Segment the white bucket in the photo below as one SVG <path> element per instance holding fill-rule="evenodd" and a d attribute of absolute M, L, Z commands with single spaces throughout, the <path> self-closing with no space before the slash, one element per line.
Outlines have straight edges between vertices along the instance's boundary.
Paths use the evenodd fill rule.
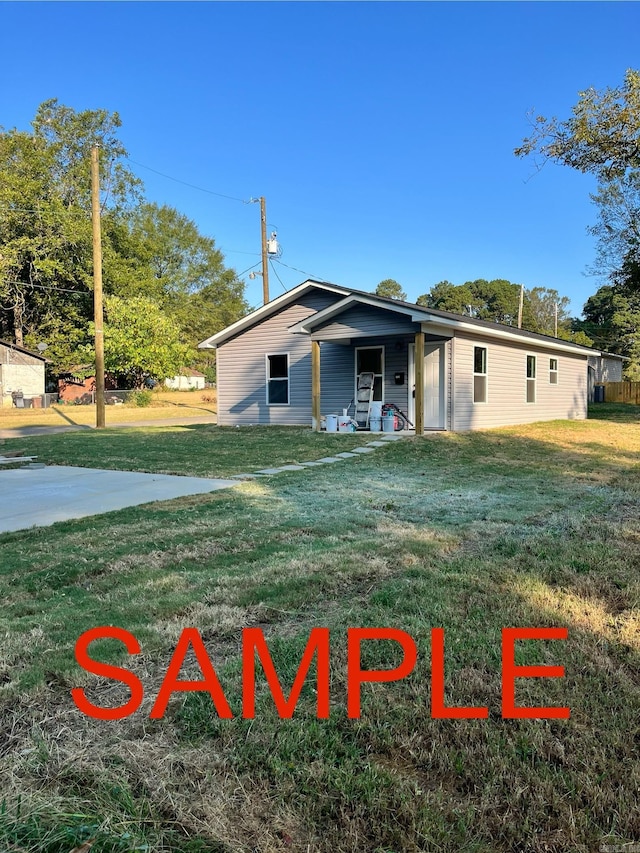
<path fill-rule="evenodd" d="M 369 411 L 369 415 L 370 419 L 381 419 L 382 415 L 382 405 L 383 405 L 381 401 L 374 401 L 370 403 Z"/>
<path fill-rule="evenodd" d="M 369 425 L 370 431 L 377 432 L 381 431 L 381 417 L 370 417 L 369 421 Z"/>
<path fill-rule="evenodd" d="M 349 432 L 353 431 L 353 425 L 350 417 L 342 415 L 338 419 L 338 432 Z"/>
<path fill-rule="evenodd" d="M 393 412 L 389 414 L 385 414 L 382 418 L 382 432 L 394 432 L 395 420 L 395 416 Z"/>
<path fill-rule="evenodd" d="M 326 415 L 326 431 L 329 432 L 334 433 L 338 431 L 338 415 Z"/>

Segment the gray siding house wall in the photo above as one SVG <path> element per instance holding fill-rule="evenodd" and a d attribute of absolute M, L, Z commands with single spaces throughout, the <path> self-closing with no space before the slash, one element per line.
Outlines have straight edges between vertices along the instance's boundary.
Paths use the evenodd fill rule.
<path fill-rule="evenodd" d="M 453 431 L 463 431 L 557 419 L 584 419 L 587 415 L 587 381 L 586 358 L 537 346 L 534 341 L 509 343 L 487 337 L 456 334 L 454 340 L 454 358 Z M 473 403 L 473 369 L 474 349 L 477 345 L 487 349 L 487 402 Z M 527 355 L 536 358 L 535 402 L 527 402 Z M 550 359 L 556 360 L 555 382 L 551 381 Z"/>
<path fill-rule="evenodd" d="M 311 367 L 310 340 L 308 336 L 290 334 L 289 327 L 336 302 L 341 296 L 318 290 L 303 295 L 297 300 L 217 347 L 217 377 L 218 421 L 219 425 L 280 424 L 311 424 Z M 267 405 L 266 380 L 266 355 L 287 353 L 289 361 L 289 405 Z M 340 362 L 341 352 L 327 355 L 328 364 L 334 363 L 336 369 Z"/>
<path fill-rule="evenodd" d="M 312 425 L 311 340 L 320 345 L 321 414 L 339 413 L 355 399 L 357 348 L 380 346 L 383 350 L 383 403 L 393 403 L 415 421 L 413 402 L 412 350 L 417 332 L 425 335 L 425 369 L 426 381 L 425 428 L 462 431 L 556 419 L 585 419 L 588 393 L 587 358 L 596 352 L 571 344 L 406 303 L 399 303 L 340 287 L 309 281 L 200 345 L 217 347 L 218 416 L 220 425 L 278 424 L 285 425 Z M 288 363 L 288 397 L 275 404 L 268 401 L 269 356 L 279 357 L 279 368 Z M 474 403 L 474 390 L 479 378 L 474 373 L 474 347 L 486 349 L 485 399 Z M 433 351 L 439 354 L 439 378 L 434 378 Z M 535 377 L 528 375 L 528 369 L 535 363 Z M 436 392 L 441 403 L 434 406 Z M 427 370 L 428 353 L 432 357 Z"/>
<path fill-rule="evenodd" d="M 603 353 L 601 356 L 589 356 L 588 361 L 589 366 L 593 371 L 593 383 L 619 382 L 623 381 L 623 358 L 609 355 Z"/>

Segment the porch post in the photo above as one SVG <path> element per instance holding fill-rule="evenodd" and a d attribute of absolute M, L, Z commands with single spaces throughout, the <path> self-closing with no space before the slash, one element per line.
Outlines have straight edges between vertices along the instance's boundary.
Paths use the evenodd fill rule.
<path fill-rule="evenodd" d="M 424 361 L 425 341 L 423 332 L 420 331 L 415 334 L 415 354 L 414 358 L 415 386 L 415 431 L 416 435 L 423 435 L 424 431 Z"/>
<path fill-rule="evenodd" d="M 317 432 L 320 432 L 321 414 L 320 389 L 321 388 L 320 377 L 320 342 L 312 339 L 311 344 L 311 362 L 312 384 L 312 429 Z"/>

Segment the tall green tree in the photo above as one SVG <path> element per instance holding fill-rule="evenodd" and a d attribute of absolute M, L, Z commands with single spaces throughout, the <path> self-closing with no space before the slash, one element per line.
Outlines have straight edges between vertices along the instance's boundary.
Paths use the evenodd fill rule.
<path fill-rule="evenodd" d="M 77 112 L 53 99 L 41 104 L 34 119 L 32 132 L 0 130 L 0 335 L 33 346 L 41 342 L 49 344 L 47 354 L 56 368 L 66 369 L 85 360 L 93 309 L 90 151 L 93 144 L 99 144 L 102 198 L 103 280 L 106 294 L 124 299 L 144 297 L 175 324 L 187 349 L 183 366 L 210 366 L 211 356 L 196 349 L 196 343 L 247 313 L 243 284 L 227 266 L 213 239 L 202 235 L 194 223 L 174 209 L 144 202 L 141 182 L 127 166 L 125 150 L 117 135 L 121 124 L 118 114 L 99 109 Z"/>
<path fill-rule="evenodd" d="M 402 287 L 395 279 L 384 279 L 376 286 L 375 294 L 382 297 L 406 301 L 407 295 L 402 288 Z"/>
<path fill-rule="evenodd" d="M 584 320 L 574 322 L 574 328 L 587 334 L 598 348 L 629 357 L 630 362 L 625 368 L 625 377 L 631 380 L 640 381 L 640 263 L 632 256 L 627 256 L 620 271 L 612 276 L 611 283 L 600 287 L 595 294 L 588 299 L 583 310 Z"/>
<path fill-rule="evenodd" d="M 129 387 L 142 388 L 149 377 L 161 381 L 178 373 L 188 355 L 188 348 L 182 343 L 180 327 L 173 319 L 166 315 L 154 300 L 139 295 L 125 299 L 111 295 L 105 297 L 105 370 L 116 376 Z M 91 346 L 84 348 L 85 356 L 93 358 L 93 351 Z"/>
<path fill-rule="evenodd" d="M 640 251 L 640 71 L 628 69 L 622 85 L 601 90 L 590 88 L 580 93 L 571 117 L 565 120 L 536 116 L 533 120 L 533 131 L 514 152 L 518 156 L 539 155 L 545 161 L 550 160 L 596 176 L 599 190 L 591 197 L 599 208 L 599 222 L 591 229 L 598 239 L 597 270 L 603 273 L 620 269 L 623 262 L 630 256 L 637 258 Z"/>
<path fill-rule="evenodd" d="M 32 338 L 45 321 L 51 326 L 55 312 L 65 325 L 65 298 L 77 307 L 72 298 L 92 287 L 92 271 L 90 150 L 93 144 L 98 144 L 106 189 L 103 198 L 105 213 L 120 209 L 133 202 L 139 181 L 120 161 L 126 153 L 114 134 L 120 123 L 118 116 L 102 110 L 78 113 L 51 100 L 41 105 L 35 116 L 31 133 L 14 130 L 0 132 L 0 331 L 20 344 L 27 333 Z"/>

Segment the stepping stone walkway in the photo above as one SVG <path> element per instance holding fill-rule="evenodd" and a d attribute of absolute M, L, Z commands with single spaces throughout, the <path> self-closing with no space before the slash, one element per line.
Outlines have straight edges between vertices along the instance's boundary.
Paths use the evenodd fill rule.
<path fill-rule="evenodd" d="M 355 448 L 351 451 L 345 451 L 313 461 L 308 461 L 276 467 L 262 469 L 252 472 L 232 475 L 233 480 L 254 480 L 265 476 L 269 476 L 290 471 L 302 471 L 310 468 L 339 462 L 345 459 L 354 458 L 359 454 L 372 453 L 378 448 L 406 437 L 404 434 L 394 433 L 377 440 L 370 441 L 366 445 Z"/>

